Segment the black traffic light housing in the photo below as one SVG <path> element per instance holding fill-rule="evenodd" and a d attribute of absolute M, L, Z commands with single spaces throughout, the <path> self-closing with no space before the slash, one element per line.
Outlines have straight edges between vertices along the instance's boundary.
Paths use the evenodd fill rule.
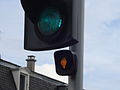
<path fill-rule="evenodd" d="M 37 51 L 48 50 L 54 49 L 61 48 L 65 47 L 70 46 L 77 43 L 78 41 L 72 37 L 72 15 L 73 13 L 72 8 L 73 0 L 21 0 L 22 5 L 25 12 L 25 31 L 24 44 L 24 48 L 27 50 Z M 40 23 L 40 26 L 43 25 L 41 29 L 39 26 Z M 52 33 L 49 33 L 51 29 Z M 44 19 L 41 18 L 43 17 Z M 57 25 L 56 27 L 54 26 Z M 55 30 L 57 31 L 52 31 Z M 42 21 L 43 19 L 43 23 Z M 54 29 L 55 28 L 57 29 Z"/>
<path fill-rule="evenodd" d="M 66 75 L 70 76 L 76 73 L 77 70 L 76 67 L 77 58 L 75 54 L 71 54 L 73 53 L 69 50 L 59 50 L 61 51 L 56 51 L 54 54 L 55 63 L 56 69 L 57 74 L 59 75 L 66 76 Z"/>

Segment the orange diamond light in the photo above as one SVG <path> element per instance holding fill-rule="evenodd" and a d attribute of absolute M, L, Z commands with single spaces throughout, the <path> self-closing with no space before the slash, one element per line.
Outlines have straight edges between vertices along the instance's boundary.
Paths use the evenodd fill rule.
<path fill-rule="evenodd" d="M 63 57 L 60 62 L 61 65 L 63 69 L 65 69 L 67 64 L 67 61 L 65 57 Z"/>

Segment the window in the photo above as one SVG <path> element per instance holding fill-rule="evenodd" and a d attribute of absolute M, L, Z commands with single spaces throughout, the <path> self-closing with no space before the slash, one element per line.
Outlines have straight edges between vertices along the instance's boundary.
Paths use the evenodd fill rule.
<path fill-rule="evenodd" d="M 28 77 L 28 75 L 21 73 L 20 74 L 20 79 L 19 90 L 27 90 L 27 86 L 28 84 L 27 85 L 28 81 L 27 83 Z"/>
<path fill-rule="evenodd" d="M 17 90 L 29 90 L 29 80 L 30 74 L 29 69 L 25 68 L 21 68 L 17 69 L 13 69 L 12 72 L 15 83 Z M 1 90 L 1 89 L 0 88 L 0 90 Z"/>
<path fill-rule="evenodd" d="M 20 90 L 25 90 L 25 76 L 24 75 L 20 75 Z"/>

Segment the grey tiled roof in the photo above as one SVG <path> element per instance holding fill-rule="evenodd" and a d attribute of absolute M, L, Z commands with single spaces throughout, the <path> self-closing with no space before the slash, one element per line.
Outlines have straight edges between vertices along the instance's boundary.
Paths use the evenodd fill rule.
<path fill-rule="evenodd" d="M 6 61 L 2 59 L 0 59 L 0 65 L 1 65 L 11 68 L 19 68 L 20 66 L 16 64 Z"/>
<path fill-rule="evenodd" d="M 7 67 L 0 65 L 0 90 L 16 90 L 16 88 L 13 78 L 11 71 L 11 69 Z"/>
<path fill-rule="evenodd" d="M 56 88 L 57 86 L 48 82 L 45 81 L 31 76 L 30 79 L 30 90 L 56 90 Z"/>
<path fill-rule="evenodd" d="M 61 81 L 59 81 L 55 79 L 49 77 L 38 73 L 37 72 L 33 72 L 32 70 L 31 75 L 32 76 L 45 81 L 55 85 L 58 86 L 64 85 L 67 86 L 67 84 Z"/>
<path fill-rule="evenodd" d="M 29 90 L 57 90 L 57 87 L 63 85 L 63 86 L 67 86 L 68 85 L 64 83 L 53 79 L 37 73 L 36 72 L 32 72 L 32 70 L 30 74 Z M 0 90 L 17 90 L 16 87 L 13 77 L 12 72 L 13 69 L 19 69 L 20 67 L 21 66 L 8 62 L 1 59 L 0 60 Z"/>

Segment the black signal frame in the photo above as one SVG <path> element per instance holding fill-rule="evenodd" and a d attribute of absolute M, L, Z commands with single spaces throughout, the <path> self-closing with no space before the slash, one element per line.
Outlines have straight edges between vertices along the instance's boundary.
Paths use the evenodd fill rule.
<path fill-rule="evenodd" d="M 25 28 L 24 45 L 24 49 L 34 51 L 38 51 L 49 50 L 61 48 L 73 45 L 77 43 L 78 43 L 77 39 L 72 36 L 73 24 L 73 0 L 21 0 L 21 3 L 23 8 L 25 12 Z M 61 16 L 63 20 L 61 28 L 59 28 L 59 30 L 52 34 L 47 36 L 42 34 L 39 30 L 37 23 L 38 23 L 40 14 L 47 8 L 48 8 L 51 7 L 58 9 L 59 12 L 60 10 Z"/>
<path fill-rule="evenodd" d="M 58 75 L 66 76 L 70 76 L 76 73 L 77 69 L 77 56 L 74 54 L 69 50 L 58 50 L 60 51 L 56 51 L 54 54 L 55 63 L 56 71 Z M 60 63 L 62 58 L 65 57 L 67 61 L 66 67 L 67 68 L 63 69 Z"/>

